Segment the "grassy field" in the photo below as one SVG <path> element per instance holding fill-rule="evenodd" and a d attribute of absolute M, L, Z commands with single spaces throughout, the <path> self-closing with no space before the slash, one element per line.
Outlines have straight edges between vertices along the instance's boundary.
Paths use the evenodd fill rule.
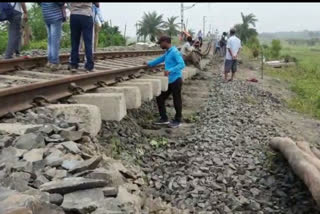
<path fill-rule="evenodd" d="M 289 107 L 293 108 L 299 112 L 305 113 L 320 119 L 320 46 L 306 47 L 308 46 L 290 46 L 284 43 L 281 51 L 281 55 L 285 55 L 287 54 L 297 59 L 297 66 L 293 67 L 283 68 L 281 70 L 277 69 L 268 68 L 266 71 L 267 74 L 283 79 L 287 80 L 289 82 L 291 90 L 296 93 L 296 96 L 288 100 Z"/>

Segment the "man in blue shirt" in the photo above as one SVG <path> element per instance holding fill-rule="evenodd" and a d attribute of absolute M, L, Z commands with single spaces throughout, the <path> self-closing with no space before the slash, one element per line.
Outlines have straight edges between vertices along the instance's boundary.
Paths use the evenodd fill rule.
<path fill-rule="evenodd" d="M 158 42 L 161 48 L 166 50 L 165 54 L 151 61 L 144 63 L 151 67 L 152 67 L 164 62 L 165 64 L 165 70 L 164 72 L 165 76 L 168 76 L 169 82 L 168 90 L 166 92 L 162 92 L 156 99 L 161 119 L 154 124 L 160 125 L 165 124 L 169 124 L 169 127 L 176 128 L 180 126 L 182 117 L 182 100 L 181 96 L 182 80 L 182 71 L 185 67 L 185 63 L 181 54 L 176 47 L 171 45 L 171 38 L 167 36 L 161 36 Z M 175 119 L 169 123 L 168 118 L 166 112 L 165 101 L 170 95 L 171 93 L 173 96 L 174 107 L 176 112 Z"/>

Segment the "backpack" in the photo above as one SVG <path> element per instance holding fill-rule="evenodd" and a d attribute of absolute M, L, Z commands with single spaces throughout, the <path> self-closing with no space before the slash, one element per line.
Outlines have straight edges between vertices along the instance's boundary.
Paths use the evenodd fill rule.
<path fill-rule="evenodd" d="M 226 43 L 226 41 L 224 37 L 222 37 L 219 43 L 220 43 L 220 47 L 223 47 Z"/>
<path fill-rule="evenodd" d="M 15 5 L 16 7 L 16 1 L 13 6 L 10 2 L 1 2 L 0 5 L 0 21 L 5 21 L 11 19 L 9 18 L 13 16 Z"/>

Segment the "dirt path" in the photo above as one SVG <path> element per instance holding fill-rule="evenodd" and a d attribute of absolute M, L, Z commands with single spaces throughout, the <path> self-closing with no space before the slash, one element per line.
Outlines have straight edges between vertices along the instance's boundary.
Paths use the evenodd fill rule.
<path fill-rule="evenodd" d="M 146 174 L 145 178 L 150 187 L 149 191 L 155 196 L 158 196 L 177 207 L 183 209 L 189 209 L 190 213 L 308 213 L 320 213 L 304 184 L 294 174 L 280 154 L 274 154 L 268 146 L 270 138 L 276 136 L 290 136 L 296 139 L 300 135 L 294 131 L 306 123 L 310 128 L 309 133 L 302 135 L 311 141 L 317 137 L 318 133 L 308 119 L 296 121 L 294 114 L 286 109 L 279 96 L 261 88 L 259 84 L 249 83 L 244 80 L 248 77 L 239 73 L 238 78 L 232 83 L 223 83 L 221 77 L 221 61 L 216 61 L 209 66 L 206 72 L 201 72 L 193 81 L 185 82 L 183 90 L 184 116 L 186 122 L 183 127 L 174 130 L 153 126 L 151 122 L 157 118 L 157 109 L 155 103 L 146 104 L 138 111 L 131 111 L 127 119 L 119 123 L 105 123 L 103 138 L 112 139 L 123 143 L 114 143 L 113 150 L 121 158 L 138 164 Z M 169 100 L 170 113 L 172 117 L 174 111 Z M 290 120 L 285 119 L 286 114 L 290 114 Z M 248 69 L 240 66 L 241 70 Z M 294 120 L 295 124 L 289 122 Z"/>

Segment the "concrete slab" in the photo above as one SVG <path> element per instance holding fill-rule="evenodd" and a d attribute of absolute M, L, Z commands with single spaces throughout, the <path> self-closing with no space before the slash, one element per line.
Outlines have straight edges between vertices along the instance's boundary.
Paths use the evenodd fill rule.
<path fill-rule="evenodd" d="M 168 77 L 164 76 L 149 75 L 145 75 L 140 78 L 141 79 L 157 79 L 161 80 L 161 90 L 163 91 L 167 91 L 168 89 Z"/>
<path fill-rule="evenodd" d="M 26 130 L 30 129 L 31 128 L 35 128 L 39 127 L 39 128 L 43 126 L 43 125 L 29 125 L 18 123 L 0 123 L 0 131 L 2 131 L 6 132 L 10 134 L 14 134 L 21 135 L 25 134 Z"/>
<path fill-rule="evenodd" d="M 117 87 L 106 87 L 100 88 L 95 91 L 98 93 L 123 93 L 125 97 L 126 104 L 126 108 L 129 109 L 136 109 L 140 107 L 141 105 L 141 95 L 140 90 L 138 87 L 130 86 L 119 86 Z"/>
<path fill-rule="evenodd" d="M 153 97 L 153 90 L 152 83 L 150 82 L 138 82 L 126 81 L 118 84 L 117 86 L 131 86 L 138 87 L 140 91 L 142 99 L 142 101 L 151 101 Z"/>
<path fill-rule="evenodd" d="M 138 79 L 133 79 L 129 81 L 138 82 L 150 82 L 152 83 L 153 91 L 153 95 L 155 96 L 159 96 L 161 93 L 161 80 L 157 79 L 144 79 L 136 78 Z"/>
<path fill-rule="evenodd" d="M 111 121 L 120 121 L 127 114 L 125 98 L 123 93 L 87 93 L 89 94 L 85 94 L 73 96 L 73 99 L 77 102 L 81 104 L 91 104 L 97 106 L 100 110 L 101 114 L 101 118 L 104 120 Z"/>
<path fill-rule="evenodd" d="M 187 70 L 183 70 L 182 73 L 182 77 L 183 81 L 189 79 L 189 72 Z"/>
<path fill-rule="evenodd" d="M 55 105 L 50 105 L 46 107 L 53 110 L 54 110 L 54 114 L 57 115 L 63 113 L 66 117 L 68 119 L 72 119 L 79 120 L 82 122 L 81 127 L 82 128 L 93 136 L 97 135 L 101 128 L 101 115 L 100 111 L 98 107 L 94 105 L 78 104 L 53 104 Z"/>
<path fill-rule="evenodd" d="M 195 76 L 197 72 L 197 68 L 193 67 L 186 67 L 185 69 L 188 73 L 188 77 L 190 78 L 194 76 L 194 74 Z"/>

